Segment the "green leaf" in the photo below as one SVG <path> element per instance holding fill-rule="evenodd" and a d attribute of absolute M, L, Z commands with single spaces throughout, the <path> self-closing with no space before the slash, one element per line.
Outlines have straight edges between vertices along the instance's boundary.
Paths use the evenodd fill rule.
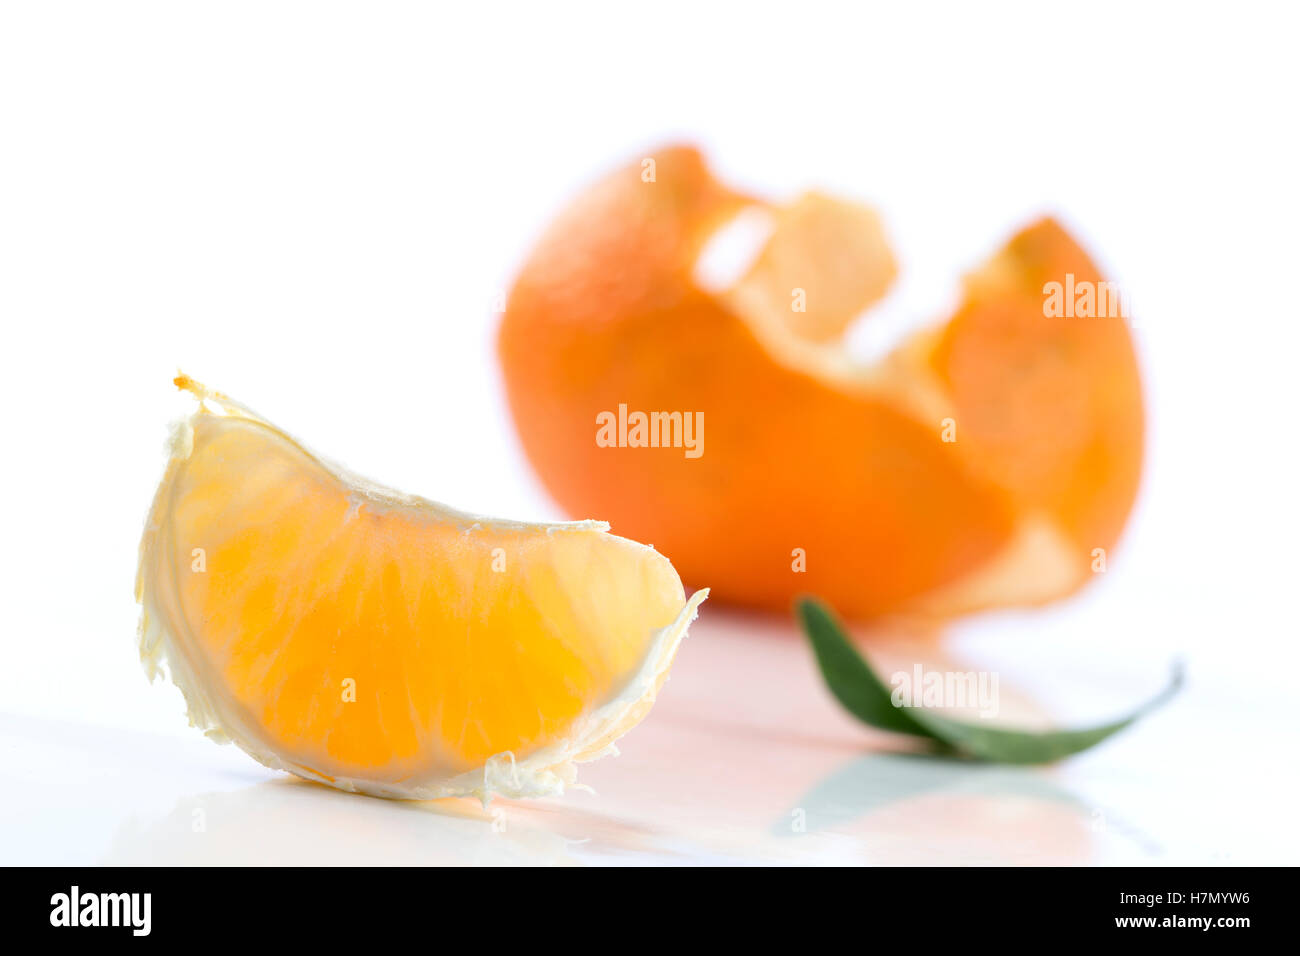
<path fill-rule="evenodd" d="M 796 605 L 797 616 L 812 645 L 825 682 L 838 701 L 859 720 L 879 729 L 930 739 L 938 748 L 974 759 L 1001 763 L 1024 764 L 1047 763 L 1086 750 L 1133 724 L 1140 717 L 1165 703 L 1180 690 L 1183 679 L 1182 669 L 1176 666 L 1170 683 L 1159 695 L 1121 719 L 1089 728 L 1041 732 L 1020 731 L 952 719 L 933 710 L 894 705 L 889 687 L 854 647 L 829 609 L 815 598 L 801 598 Z"/>

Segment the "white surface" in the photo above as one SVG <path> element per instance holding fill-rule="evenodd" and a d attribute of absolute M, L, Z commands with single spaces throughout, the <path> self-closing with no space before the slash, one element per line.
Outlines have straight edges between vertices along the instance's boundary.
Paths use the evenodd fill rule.
<path fill-rule="evenodd" d="M 265 770 L 231 746 L 218 747 L 196 734 L 136 732 L 21 717 L 0 718 L 6 820 L 4 863 L 546 863 L 641 863 L 724 862 L 931 864 L 1295 863 L 1300 844 L 1293 821 L 1294 745 L 1281 730 L 1291 718 L 1283 700 L 1262 703 L 1199 665 L 1185 694 L 1126 735 L 1052 770 L 953 763 L 900 752 L 898 741 L 861 729 L 824 695 L 808 654 L 781 623 L 718 612 L 699 621 L 652 716 L 620 742 L 623 754 L 582 767 L 579 780 L 596 791 L 533 802 L 495 801 L 486 811 L 469 799 L 402 804 L 340 793 Z M 1042 669 L 1037 699 L 1015 685 L 1000 687 L 1003 715 L 1022 714 L 1053 698 L 1053 712 L 1082 721 L 1110 717 L 1154 692 L 1165 675 L 1159 667 L 1087 666 L 1093 652 L 1056 649 Z M 919 659 L 929 667 L 996 668 L 1005 675 L 1019 648 L 1011 640 L 954 658 L 939 649 L 876 648 L 875 659 L 891 669 Z M 1122 659 L 1122 641 L 1102 642 L 1112 662 Z"/>
<path fill-rule="evenodd" d="M 0 392 L 6 410 L 0 711 L 0 796 L 0 862 L 205 859 L 532 860 L 1002 860 L 1298 862 L 1289 800 L 1296 784 L 1296 505 L 1297 186 L 1295 15 L 1284 8 L 1241 5 L 1218 14 L 1091 3 L 1068 9 L 794 7 L 765 13 L 701 11 L 700 4 L 446 12 L 425 4 L 9 4 L 0 9 Z M 558 516 L 530 476 L 505 415 L 492 354 L 493 304 L 549 215 L 591 176 L 673 138 L 703 142 L 723 174 L 781 196 L 814 185 L 879 204 L 904 264 L 901 286 L 862 332 L 867 348 L 944 313 L 960 275 L 1032 214 L 1053 209 L 1078 231 L 1134 300 L 1152 426 L 1142 502 L 1105 579 L 1076 601 L 1040 613 L 987 616 L 956 628 L 945 649 L 998 670 L 1034 712 L 1067 721 L 1110 716 L 1155 688 L 1175 653 L 1189 662 L 1191 685 L 1180 700 L 1115 743 L 1049 772 L 937 767 L 885 755 L 827 701 L 787 623 L 705 610 L 658 708 L 614 760 L 589 768 L 598 793 L 508 810 L 503 832 L 469 804 L 418 811 L 285 783 L 185 729 L 177 693 L 145 684 L 135 661 L 132 586 L 139 527 L 161 468 L 165 423 L 185 409 L 168 382 L 177 367 L 257 408 L 323 452 L 390 484 L 477 511 L 535 518 Z M 807 808 L 809 833 L 797 840 L 777 833 L 796 806 Z M 195 805 L 208 806 L 207 839 L 180 839 Z"/>

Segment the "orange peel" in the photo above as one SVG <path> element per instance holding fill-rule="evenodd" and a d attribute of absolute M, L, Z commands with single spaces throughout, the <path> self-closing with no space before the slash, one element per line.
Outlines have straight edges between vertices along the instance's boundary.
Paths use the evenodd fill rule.
<path fill-rule="evenodd" d="M 686 580 L 708 580 L 717 597 L 744 605 L 783 609 L 800 593 L 815 593 L 852 618 L 904 615 L 940 618 L 990 607 L 1039 604 L 1069 594 L 1089 580 L 1098 551 L 1113 547 L 1131 509 L 1139 484 L 1144 429 L 1140 374 L 1124 316 L 1063 318 L 1044 315 L 1045 285 L 1071 275 L 1076 283 L 1103 283 L 1099 269 L 1059 223 L 1047 217 L 1024 228 L 966 281 L 963 300 L 945 324 L 916 333 L 877 363 L 855 363 L 838 340 L 853 317 L 885 293 L 896 269 L 877 216 L 861 206 L 814 194 L 773 212 L 776 230 L 748 273 L 722 292 L 702 288 L 695 276 L 700 253 L 719 230 L 746 208 L 771 206 L 720 183 L 693 147 L 656 151 L 652 178 L 642 161 L 617 170 L 579 195 L 542 235 L 514 281 L 499 330 L 498 348 L 509 404 L 525 451 L 548 491 L 570 515 L 602 514 L 617 530 L 670 552 Z M 704 453 L 690 459 L 677 447 L 607 447 L 595 440 L 595 421 L 621 409 L 703 414 Z M 804 292 L 806 310 L 792 308 L 792 289 Z"/>

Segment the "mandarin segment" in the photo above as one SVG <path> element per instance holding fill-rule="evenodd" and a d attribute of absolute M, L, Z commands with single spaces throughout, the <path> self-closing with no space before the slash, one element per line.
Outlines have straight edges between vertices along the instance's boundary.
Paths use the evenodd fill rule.
<path fill-rule="evenodd" d="M 187 698 L 193 722 L 231 738 L 261 761 L 337 787 L 388 796 L 422 797 L 499 792 L 524 795 L 558 791 L 572 779 L 572 762 L 594 756 L 644 716 L 703 593 L 688 602 L 672 565 L 650 548 L 607 534 L 598 523 L 535 525 L 479 518 L 380 488 L 321 462 L 283 433 L 235 403 L 187 382 L 205 401 L 184 426 L 154 504 L 141 548 L 142 653 L 151 667 L 164 658 Z"/>
<path fill-rule="evenodd" d="M 694 262 L 711 236 L 745 207 L 759 203 L 714 180 L 698 151 L 676 146 L 656 154 L 656 179 L 647 183 L 641 162 L 616 171 L 590 188 L 557 217 L 520 270 L 499 329 L 498 349 L 510 406 L 525 451 L 552 496 L 571 514 L 601 513 L 623 533 L 665 549 L 688 580 L 708 581 L 717 595 L 740 604 L 784 610 L 799 593 L 817 593 L 850 618 L 898 614 L 945 616 L 991 606 L 1038 603 L 1068 593 L 1088 579 L 1091 550 L 1114 545 L 1136 496 L 1143 440 L 1142 399 L 1132 342 L 1123 318 L 1058 318 L 1044 315 L 1044 284 L 1072 275 L 1096 283 L 1102 278 L 1082 249 L 1051 219 L 1029 226 L 968 280 L 965 298 L 946 325 L 918 333 L 875 365 L 859 366 L 835 343 L 850 317 L 882 296 L 896 270 L 877 217 L 860 206 L 812 194 L 773 212 L 777 229 L 734 288 L 714 293 L 695 285 Z M 703 452 L 690 459 L 677 447 L 606 446 L 594 440 L 594 421 L 619 409 L 703 414 Z M 795 289 L 805 291 L 807 314 L 790 314 Z"/>

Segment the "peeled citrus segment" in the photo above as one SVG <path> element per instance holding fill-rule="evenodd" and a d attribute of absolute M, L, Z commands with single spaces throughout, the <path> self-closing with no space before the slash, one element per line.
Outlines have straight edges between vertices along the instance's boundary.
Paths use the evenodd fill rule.
<path fill-rule="evenodd" d="M 186 698 L 191 721 L 217 739 L 229 739 L 266 765 L 343 789 L 382 796 L 421 799 L 459 795 L 534 796 L 558 792 L 575 779 L 574 763 L 599 757 L 646 714 L 705 591 L 687 599 L 671 563 L 649 547 L 608 534 L 604 523 L 530 524 L 477 517 L 375 485 L 322 462 L 283 432 L 235 402 L 182 377 L 176 382 L 200 398 L 200 408 L 173 433 L 171 456 L 141 543 L 137 596 L 143 606 L 140 651 L 151 678 L 165 664 Z"/>
<path fill-rule="evenodd" d="M 1092 577 L 1094 556 L 1116 543 L 1136 496 L 1143 448 L 1143 408 L 1137 362 L 1124 318 L 1046 315 L 1045 283 L 1100 281 L 1100 271 L 1064 229 L 1048 219 L 1027 226 L 968 280 L 964 300 L 946 322 L 916 334 L 875 364 L 863 366 L 835 341 L 850 318 L 884 292 L 895 268 L 873 213 L 851 204 L 812 195 L 781 211 L 732 190 L 712 176 L 698 150 L 678 146 L 655 152 L 656 178 L 647 182 L 640 162 L 612 172 L 561 213 L 520 270 L 500 326 L 498 345 L 510 406 L 526 452 L 549 491 L 568 512 L 606 514 L 623 532 L 665 548 L 687 580 L 708 580 L 718 598 L 783 611 L 798 594 L 817 594 L 849 617 L 948 616 L 989 607 L 1037 604 L 1072 592 Z M 695 283 L 695 259 L 723 224 L 756 204 L 777 219 L 769 245 L 734 287 L 718 291 Z M 687 457 L 678 446 L 595 443 L 593 422 L 620 411 L 695 415 L 704 427 L 701 453 Z M 794 289 L 806 290 L 806 315 L 792 311 Z"/>

